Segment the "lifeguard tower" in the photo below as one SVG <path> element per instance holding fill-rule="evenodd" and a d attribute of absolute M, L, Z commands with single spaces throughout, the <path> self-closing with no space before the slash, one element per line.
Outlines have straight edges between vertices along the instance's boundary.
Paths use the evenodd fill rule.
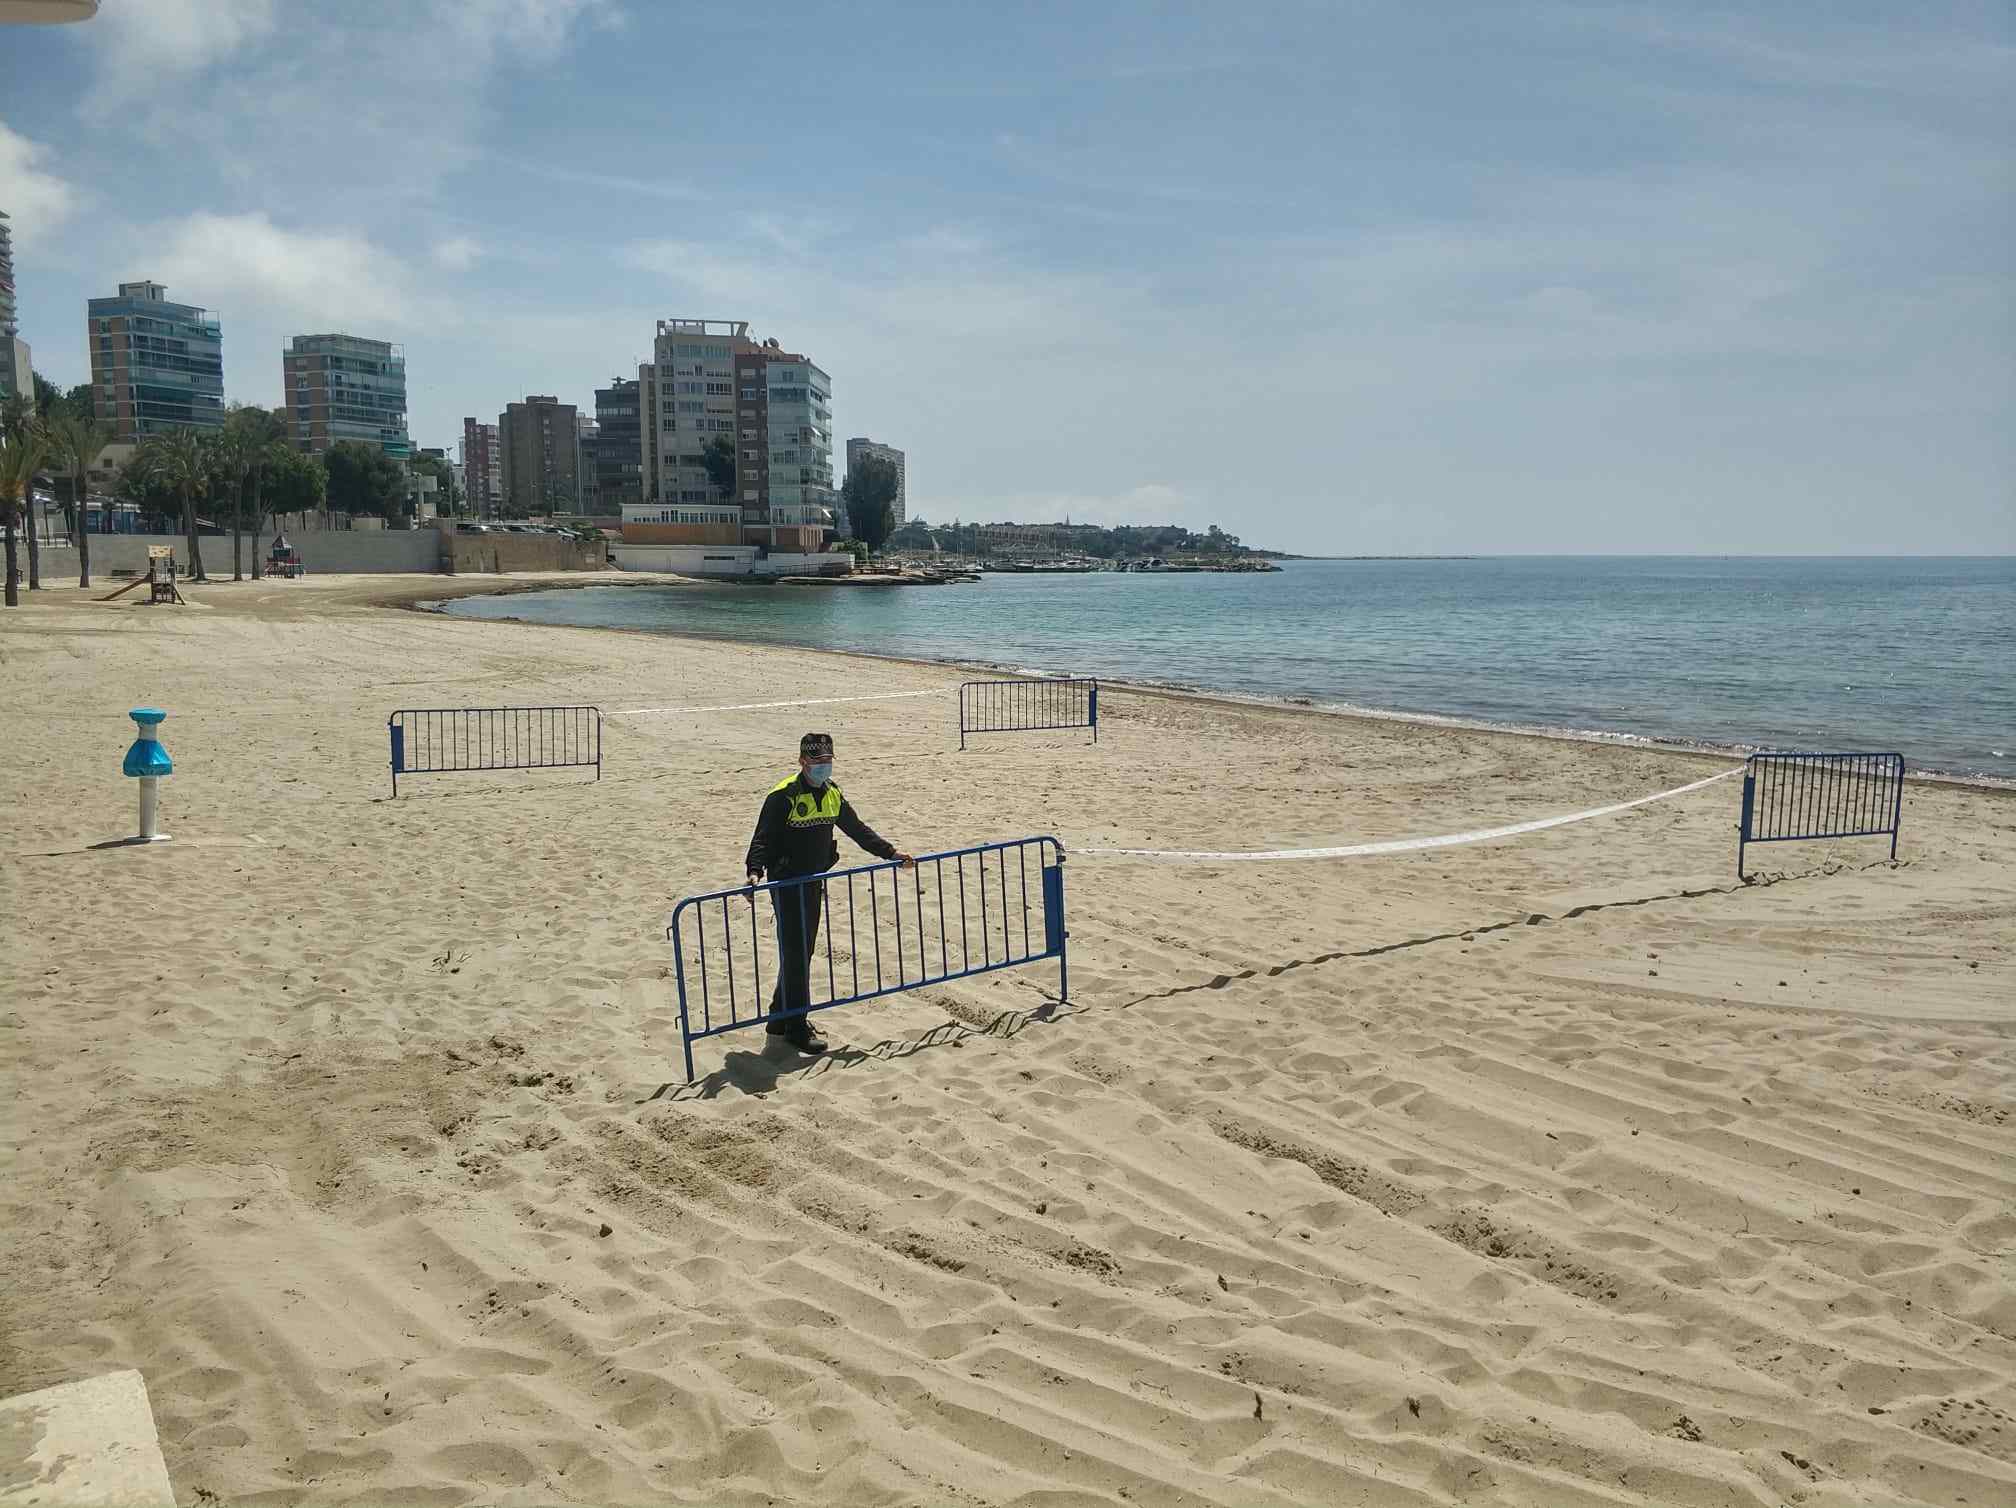
<path fill-rule="evenodd" d="M 290 579 L 306 576 L 306 569 L 297 550 L 289 543 L 284 533 L 276 536 L 271 544 L 267 566 L 267 575 Z"/>

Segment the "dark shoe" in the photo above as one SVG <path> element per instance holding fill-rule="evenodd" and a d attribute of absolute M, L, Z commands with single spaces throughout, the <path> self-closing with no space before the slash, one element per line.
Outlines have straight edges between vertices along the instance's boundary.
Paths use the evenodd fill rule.
<path fill-rule="evenodd" d="M 829 1045 L 825 1038 L 802 1017 L 790 1024 L 792 1028 L 783 1033 L 785 1039 L 797 1052 L 815 1056 L 826 1052 Z"/>

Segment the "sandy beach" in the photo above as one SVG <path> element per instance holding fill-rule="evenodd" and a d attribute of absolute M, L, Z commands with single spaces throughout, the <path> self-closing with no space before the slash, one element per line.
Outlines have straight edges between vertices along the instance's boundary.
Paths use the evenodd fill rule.
<path fill-rule="evenodd" d="M 703 1043 L 686 1087 L 664 919 L 677 897 L 737 883 L 756 808 L 811 727 L 834 733 L 839 781 L 870 824 L 917 853 L 1046 832 L 1080 848 L 1243 849 L 1353 843 L 1505 825 L 1655 794 L 1730 768 L 1722 758 L 1109 690 L 1097 746 L 1075 732 L 989 737 L 960 754 L 951 696 L 607 719 L 604 768 L 416 777 L 389 800 L 385 719 L 393 707 L 592 702 L 612 711 L 931 691 L 960 679 L 947 668 L 630 633 L 458 620 L 382 604 L 497 586 L 492 580 L 331 578 L 189 586 L 183 610 L 46 590 L 0 618 L 0 757 L 6 772 L 0 1034 L 7 1084 L 0 1396 L 132 1366 L 144 1373 L 178 1503 L 289 1503 L 1894 1505 L 2016 1502 L 2016 796 L 1941 783 L 1906 788 L 1900 860 L 1874 839 L 1753 849 L 1754 885 L 1734 880 L 1737 782 L 1514 840 L 1326 863 L 1185 864 L 1076 853 L 1068 862 L 1071 1001 L 1042 964 L 824 1012 L 830 1059 L 764 1055 L 760 1030 Z M 128 707 L 165 708 L 164 845 L 94 848 L 134 830 Z"/>

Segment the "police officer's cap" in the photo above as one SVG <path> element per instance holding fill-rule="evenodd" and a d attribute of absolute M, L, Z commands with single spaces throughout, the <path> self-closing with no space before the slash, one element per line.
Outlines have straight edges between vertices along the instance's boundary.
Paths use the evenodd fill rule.
<path fill-rule="evenodd" d="M 833 756 L 834 749 L 832 735 L 821 732 L 811 732 L 803 735 L 800 744 L 800 757 L 815 760 L 830 760 Z"/>

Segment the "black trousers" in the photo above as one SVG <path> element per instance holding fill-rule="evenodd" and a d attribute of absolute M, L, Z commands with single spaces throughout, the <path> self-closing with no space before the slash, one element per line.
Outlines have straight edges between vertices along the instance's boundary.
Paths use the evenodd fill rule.
<path fill-rule="evenodd" d="M 799 883 L 785 885 L 772 892 L 779 960 L 779 971 L 770 1006 L 772 1017 L 767 1029 L 772 1032 L 796 1031 L 807 1018 L 782 1017 L 778 1013 L 806 1007 L 811 1003 L 809 972 L 816 945 L 824 899 L 823 880 L 816 874 Z"/>

